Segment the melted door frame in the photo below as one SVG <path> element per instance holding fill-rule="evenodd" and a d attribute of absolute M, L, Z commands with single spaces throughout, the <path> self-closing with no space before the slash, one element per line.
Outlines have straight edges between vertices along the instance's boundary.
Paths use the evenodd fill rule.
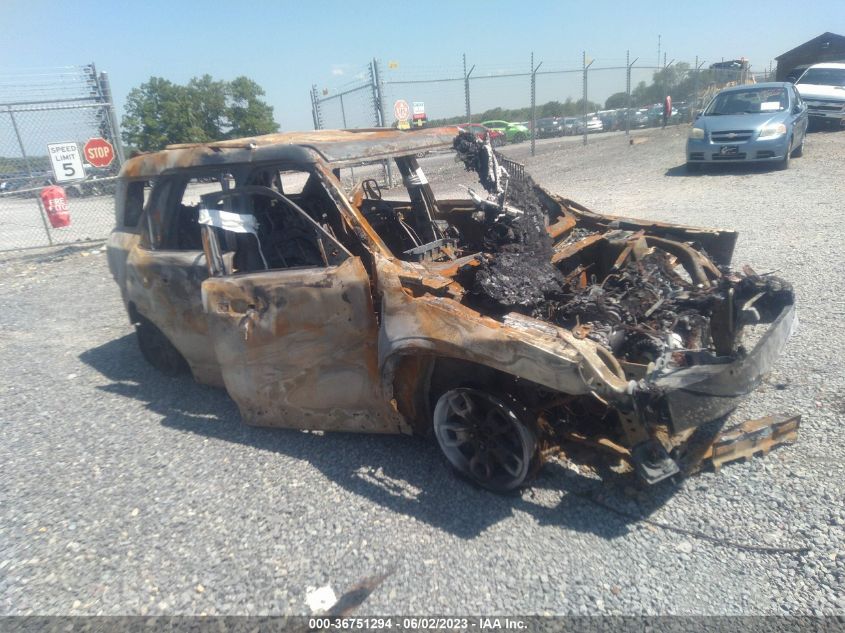
<path fill-rule="evenodd" d="M 220 251 L 216 228 L 203 227 L 203 240 L 212 275 L 202 284 L 202 296 L 213 344 L 226 389 L 238 406 L 246 424 L 303 429 L 400 433 L 400 416 L 386 401 L 382 392 L 378 362 L 378 326 L 372 300 L 370 280 L 360 258 L 352 256 L 342 245 L 306 215 L 301 213 L 324 240 L 328 240 L 343 260 L 328 266 L 262 270 L 231 274 L 214 266 Z"/>

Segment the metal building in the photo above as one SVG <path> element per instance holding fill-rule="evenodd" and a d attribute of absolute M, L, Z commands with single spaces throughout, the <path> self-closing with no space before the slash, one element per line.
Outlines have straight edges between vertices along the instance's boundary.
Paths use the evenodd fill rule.
<path fill-rule="evenodd" d="M 845 36 L 826 32 L 776 57 L 777 62 L 776 81 L 795 80 L 800 73 L 810 65 L 825 62 L 845 62 Z"/>

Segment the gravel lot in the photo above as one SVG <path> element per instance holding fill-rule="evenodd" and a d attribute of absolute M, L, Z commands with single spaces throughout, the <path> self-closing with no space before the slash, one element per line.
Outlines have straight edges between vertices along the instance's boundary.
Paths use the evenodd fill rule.
<path fill-rule="evenodd" d="M 787 172 L 728 168 L 689 177 L 683 169 L 683 128 L 637 132 L 632 146 L 622 136 L 595 137 L 586 149 L 576 142 L 539 144 L 537 157 L 528 157 L 528 144 L 506 149 L 544 185 L 593 209 L 740 231 L 735 263 L 751 262 L 758 271 L 778 270 L 796 286 L 801 323 L 776 370 L 734 417 L 736 422 L 781 410 L 804 414 L 799 442 L 760 459 L 638 492 L 626 480 L 600 482 L 552 463 L 531 489 L 515 497 L 498 497 L 460 483 L 447 473 L 434 446 L 418 439 L 255 429 L 241 425 L 236 408 L 223 392 L 160 376 L 142 361 L 102 253 L 92 247 L 2 256 L 0 329 L 2 438 L 0 455 L 0 614 L 307 614 L 306 591 L 329 583 L 338 594 L 368 574 L 394 570 L 359 612 L 405 614 L 505 613 L 624 614 L 825 614 L 845 612 L 845 365 L 845 266 L 842 261 L 845 132 L 815 133 Z M 746 544 L 810 548 L 803 554 L 762 554 L 710 543 L 617 515 L 583 498 L 585 492 L 629 513 Z M 424 158 L 430 177 L 444 177 L 443 191 L 474 181 L 447 157 Z"/>

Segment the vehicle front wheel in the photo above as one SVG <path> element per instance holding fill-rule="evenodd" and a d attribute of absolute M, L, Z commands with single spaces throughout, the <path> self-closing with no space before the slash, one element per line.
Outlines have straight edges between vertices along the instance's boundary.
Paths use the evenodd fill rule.
<path fill-rule="evenodd" d="M 150 321 L 142 317 L 136 325 L 136 336 L 141 353 L 147 362 L 166 376 L 176 376 L 186 373 L 189 369 L 187 363 L 180 353 L 160 330 Z"/>
<path fill-rule="evenodd" d="M 514 143 L 521 143 L 525 141 L 527 137 L 526 136 L 526 135 L 520 132 L 520 133 L 515 134 L 513 140 Z"/>
<path fill-rule="evenodd" d="M 804 145 L 806 139 L 802 138 L 800 145 L 793 150 L 791 155 L 795 158 L 800 157 L 803 155 Z"/>
<path fill-rule="evenodd" d="M 500 493 L 511 491 L 523 486 L 538 469 L 540 458 L 537 435 L 526 411 L 515 401 L 501 399 L 479 389 L 464 387 L 448 391 L 438 398 L 433 417 L 433 430 L 440 449 L 452 467 L 461 475 L 489 490 Z"/>

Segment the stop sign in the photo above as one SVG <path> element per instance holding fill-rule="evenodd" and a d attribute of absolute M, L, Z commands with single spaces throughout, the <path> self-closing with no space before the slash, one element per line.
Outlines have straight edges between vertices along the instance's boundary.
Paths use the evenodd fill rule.
<path fill-rule="evenodd" d="M 402 99 L 399 99 L 394 104 L 394 114 L 397 121 L 407 121 L 410 113 L 410 108 L 408 102 Z"/>
<path fill-rule="evenodd" d="M 114 158 L 114 149 L 110 142 L 105 139 L 97 137 L 88 140 L 83 149 L 83 154 L 87 162 L 96 167 L 103 168 L 111 164 Z"/>

